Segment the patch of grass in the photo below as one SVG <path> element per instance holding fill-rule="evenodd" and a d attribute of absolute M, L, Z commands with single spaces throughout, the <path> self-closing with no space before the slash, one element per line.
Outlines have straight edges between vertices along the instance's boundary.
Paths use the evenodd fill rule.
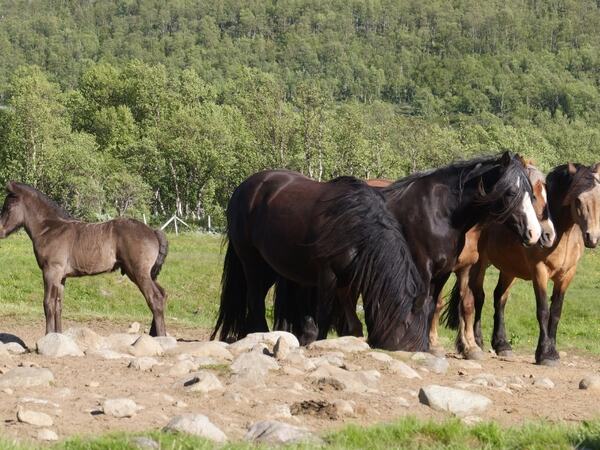
<path fill-rule="evenodd" d="M 458 449 L 567 449 L 580 448 L 595 449 L 600 448 L 600 421 L 586 422 L 576 425 L 541 423 L 526 424 L 522 426 L 505 428 L 493 423 L 484 423 L 473 426 L 466 426 L 457 419 L 453 419 L 442 422 L 422 421 L 412 417 L 405 417 L 392 424 L 363 427 L 352 425 L 323 436 L 323 445 L 301 444 L 282 447 L 289 449 L 314 449 L 318 448 L 331 449 Z M 116 433 L 92 438 L 81 437 L 71 438 L 50 448 L 57 450 L 127 450 L 136 448 L 134 441 L 135 436 L 147 436 L 157 441 L 161 448 L 183 450 L 220 448 L 226 450 L 258 449 L 270 447 L 240 442 L 234 442 L 222 446 L 194 436 L 156 431 L 143 434 Z M 33 447 L 0 440 L 0 448 L 12 450 L 25 450 Z"/>

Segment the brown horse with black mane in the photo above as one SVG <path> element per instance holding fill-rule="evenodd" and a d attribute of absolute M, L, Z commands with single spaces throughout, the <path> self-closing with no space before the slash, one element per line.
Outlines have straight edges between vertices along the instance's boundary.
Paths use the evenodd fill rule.
<path fill-rule="evenodd" d="M 516 278 L 532 281 L 537 305 L 537 318 L 539 325 L 539 339 L 535 355 L 536 364 L 553 365 L 558 363 L 559 355 L 556 349 L 556 336 L 566 290 L 574 277 L 578 262 L 583 253 L 584 247 L 595 248 L 600 238 L 600 163 L 590 167 L 577 164 L 559 165 L 547 175 L 548 200 L 551 216 L 556 228 L 556 241 L 549 247 L 523 247 L 507 229 L 500 225 L 491 225 L 479 238 L 479 261 L 457 283 L 452 293 L 447 312 L 447 323 L 452 329 L 460 326 L 457 341 L 460 350 L 467 355 L 473 353 L 464 345 L 472 340 L 465 338 L 465 334 L 473 335 L 477 346 L 482 347 L 481 312 L 485 297 L 483 283 L 486 269 L 492 263 L 500 272 L 494 295 L 494 329 L 492 339 L 492 346 L 498 355 L 507 356 L 511 354 L 511 347 L 506 337 L 504 322 L 504 309 L 511 286 Z M 464 296 L 471 291 L 474 298 L 474 308 L 463 308 Z M 547 284 L 550 279 L 554 283 L 550 310 L 547 301 Z M 467 290 L 458 289 L 458 284 L 467 285 Z"/>
<path fill-rule="evenodd" d="M 32 241 L 37 262 L 43 273 L 44 287 L 44 308 L 46 319 L 46 333 L 62 332 L 61 316 L 65 282 L 66 278 L 104 273 L 120 269 L 138 286 L 152 311 L 153 317 L 150 335 L 166 336 L 164 313 L 166 298 L 165 291 L 156 281 L 168 251 L 166 235 L 161 230 L 153 230 L 137 220 L 121 218 L 102 223 L 87 223 L 74 219 L 63 209 L 39 191 L 25 184 L 10 181 L 6 187 L 7 194 L 0 217 L 0 239 L 23 227 Z"/>

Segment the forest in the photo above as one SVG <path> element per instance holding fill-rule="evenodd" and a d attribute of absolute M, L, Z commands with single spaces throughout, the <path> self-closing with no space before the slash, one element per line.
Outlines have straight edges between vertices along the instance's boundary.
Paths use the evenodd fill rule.
<path fill-rule="evenodd" d="M 288 168 L 322 181 L 341 175 L 393 179 L 456 159 L 508 149 L 525 155 L 546 170 L 567 160 L 588 163 L 600 160 L 600 0 L 451 0 L 269 0 L 0 0 L 0 181 L 17 180 L 34 185 L 65 206 L 76 217 L 94 221 L 122 215 L 140 218 L 145 213 L 154 223 L 176 213 L 203 227 L 209 214 L 217 228 L 223 224 L 223 213 L 232 190 L 249 174 L 268 168 Z"/>

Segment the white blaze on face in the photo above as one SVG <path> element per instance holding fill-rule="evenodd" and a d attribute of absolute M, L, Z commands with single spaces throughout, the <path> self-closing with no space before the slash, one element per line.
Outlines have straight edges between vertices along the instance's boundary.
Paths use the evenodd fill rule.
<path fill-rule="evenodd" d="M 528 232 L 527 234 L 529 238 L 527 242 L 530 245 L 537 243 L 541 235 L 541 227 L 536 215 L 530 196 L 528 192 L 526 192 L 523 197 L 521 208 L 522 212 L 526 218 L 526 228 Z"/>

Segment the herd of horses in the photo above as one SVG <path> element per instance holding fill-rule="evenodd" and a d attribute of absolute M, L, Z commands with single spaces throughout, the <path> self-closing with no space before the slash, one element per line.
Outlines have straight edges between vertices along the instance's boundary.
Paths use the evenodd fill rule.
<path fill-rule="evenodd" d="M 492 263 L 501 272 L 494 294 L 494 323 L 492 346 L 498 355 L 507 355 L 511 352 L 504 325 L 504 308 L 510 288 L 516 278 L 532 280 L 536 299 L 539 339 L 535 356 L 537 364 L 557 364 L 556 335 L 564 297 L 585 247 L 595 248 L 600 237 L 600 164 L 589 166 L 568 163 L 555 168 L 545 177 L 536 167 L 519 156 L 506 152 L 499 155 L 481 157 L 414 174 L 394 182 L 340 177 L 328 182 L 316 182 L 294 171 L 270 170 L 252 175 L 236 188 L 227 207 L 227 247 L 224 263 L 219 313 L 212 337 L 234 342 L 250 333 L 268 331 L 265 298 L 274 285 L 274 329 L 292 332 L 303 345 L 326 337 L 332 328 L 340 335 L 363 336 L 363 326 L 356 312 L 358 300 L 362 299 L 368 344 L 381 349 L 440 352 L 437 329 L 440 316 L 452 328 L 458 329 L 457 348 L 468 359 L 482 358 L 481 312 L 485 298 L 483 284 L 486 268 Z M 35 256 L 43 273 L 46 332 L 60 332 L 65 278 L 120 270 L 138 286 L 153 313 L 150 335 L 165 335 L 165 292 L 156 280 L 169 248 L 164 234 L 137 221 L 123 218 L 97 224 L 78 221 L 38 190 L 21 183 L 9 182 L 0 218 L 0 239 L 23 227 L 33 242 Z M 442 291 L 453 271 L 457 279 L 446 305 Z M 549 309 L 546 291 L 549 279 L 555 284 Z"/>

